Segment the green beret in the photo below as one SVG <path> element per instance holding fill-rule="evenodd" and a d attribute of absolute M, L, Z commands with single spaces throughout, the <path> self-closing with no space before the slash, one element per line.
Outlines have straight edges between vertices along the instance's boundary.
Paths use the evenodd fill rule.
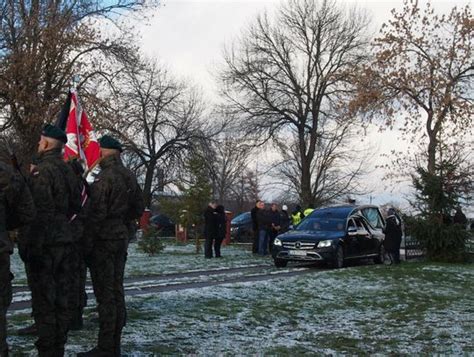
<path fill-rule="evenodd" d="M 117 150 L 121 152 L 123 151 L 122 146 L 120 142 L 114 138 L 108 135 L 105 135 L 99 139 L 99 143 L 101 148 L 109 149 L 113 149 Z"/>
<path fill-rule="evenodd" d="M 43 129 L 41 133 L 41 135 L 47 137 L 55 139 L 60 141 L 64 143 L 64 144 L 68 142 L 66 134 L 63 130 L 56 126 L 54 126 L 50 124 L 46 124 Z"/>

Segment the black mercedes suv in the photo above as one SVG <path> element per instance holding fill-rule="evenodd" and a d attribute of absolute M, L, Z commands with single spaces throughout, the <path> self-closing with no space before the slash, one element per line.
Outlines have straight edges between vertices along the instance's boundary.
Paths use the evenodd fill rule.
<path fill-rule="evenodd" d="M 383 230 L 385 222 L 377 206 L 368 205 L 360 206 L 347 205 L 343 206 L 329 207 L 315 210 L 300 223 L 295 229 L 280 235 L 275 240 L 272 249 L 272 255 L 276 267 L 285 267 L 289 261 L 304 261 L 325 262 L 336 268 L 341 268 L 349 259 L 373 258 L 376 263 L 383 263 L 384 257 L 383 241 L 384 237 Z"/>

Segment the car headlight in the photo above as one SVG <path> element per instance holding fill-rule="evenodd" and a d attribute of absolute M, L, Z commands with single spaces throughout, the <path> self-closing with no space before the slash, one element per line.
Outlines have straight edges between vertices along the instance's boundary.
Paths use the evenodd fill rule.
<path fill-rule="evenodd" d="M 332 244 L 332 240 L 323 240 L 325 241 L 320 241 L 317 246 L 318 246 L 318 248 L 330 247 Z"/>
<path fill-rule="evenodd" d="M 276 238 L 273 243 L 275 246 L 282 246 L 282 241 L 280 239 Z"/>

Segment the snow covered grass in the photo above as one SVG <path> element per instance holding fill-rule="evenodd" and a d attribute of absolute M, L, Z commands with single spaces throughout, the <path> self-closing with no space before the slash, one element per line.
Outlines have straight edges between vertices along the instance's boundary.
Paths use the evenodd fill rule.
<path fill-rule="evenodd" d="M 273 265 L 272 259 L 267 258 L 263 258 L 252 255 L 249 246 L 235 246 L 231 245 L 222 247 L 223 259 L 204 259 L 204 253 L 196 254 L 196 249 L 194 244 L 177 244 L 171 239 L 165 242 L 165 248 L 163 252 L 155 256 L 150 257 L 146 254 L 138 251 L 136 242 L 131 243 L 128 250 L 128 257 L 125 274 L 125 278 L 137 276 L 162 274 L 225 268 L 231 268 L 265 264 L 269 266 Z M 11 260 L 12 271 L 15 276 L 13 283 L 15 285 L 26 285 L 26 277 L 23 264 L 16 251 Z"/>
<path fill-rule="evenodd" d="M 155 257 L 150 257 L 146 254 L 139 252 L 136 248 L 136 244 L 131 244 L 129 248 L 129 258 L 127 262 L 126 273 L 126 277 L 147 275 L 154 274 L 163 274 L 201 270 L 208 270 L 224 268 L 231 268 L 265 264 L 272 265 L 272 260 L 252 255 L 249 246 L 228 246 L 222 247 L 222 252 L 223 258 L 219 259 L 204 259 L 203 246 L 200 253 L 196 255 L 196 249 L 194 244 L 183 245 L 166 243 L 165 251 Z"/>
<path fill-rule="evenodd" d="M 466 355 L 474 354 L 472 332 L 474 328 L 474 304 L 472 304 L 474 275 L 474 265 L 450 265 L 412 262 L 396 266 L 354 266 L 346 269 L 326 271 L 316 268 L 308 274 L 290 278 L 280 277 L 264 282 L 239 283 L 127 298 L 128 322 L 123 333 L 123 353 L 132 356 L 148 356 L 156 354 L 241 355 L 352 354 L 433 354 Z M 221 266 L 234 266 L 270 263 L 269 259 L 253 258 L 249 252 L 236 246 L 224 249 L 227 258 L 206 260 L 192 253 L 193 246 L 172 246 L 163 254 L 147 261 L 148 257 L 132 251 L 129 257 L 128 275 L 211 269 Z M 86 329 L 70 333 L 67 349 L 69 355 L 92 348 L 96 340 L 97 323 L 93 322 L 94 310 L 88 307 L 85 317 Z M 13 312 L 9 318 L 9 341 L 14 352 L 36 356 L 33 344 L 35 338 L 18 336 L 14 331 L 31 321 L 27 312 Z"/>

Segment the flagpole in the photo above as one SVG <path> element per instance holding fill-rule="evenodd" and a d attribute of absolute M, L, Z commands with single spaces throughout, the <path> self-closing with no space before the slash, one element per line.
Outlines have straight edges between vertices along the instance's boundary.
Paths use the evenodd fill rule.
<path fill-rule="evenodd" d="M 77 91 L 77 87 L 80 81 L 80 76 L 76 74 L 77 75 L 73 75 L 71 80 L 72 84 L 71 82 L 72 91 Z"/>

